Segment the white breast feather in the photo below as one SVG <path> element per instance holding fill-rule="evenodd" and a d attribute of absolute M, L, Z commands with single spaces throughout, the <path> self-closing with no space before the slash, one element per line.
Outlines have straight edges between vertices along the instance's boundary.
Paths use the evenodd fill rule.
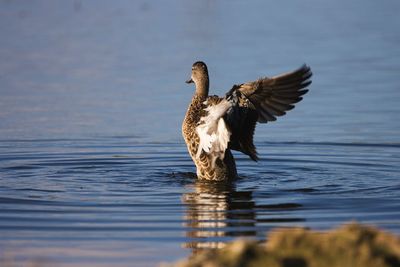
<path fill-rule="evenodd" d="M 231 103 L 224 99 L 219 104 L 212 106 L 207 107 L 205 110 L 208 111 L 208 115 L 200 119 L 200 125 L 196 127 L 197 134 L 199 135 L 200 141 L 197 153 L 196 154 L 196 158 L 200 158 L 202 151 L 204 151 L 212 157 L 212 161 L 213 167 L 217 158 L 223 160 L 225 155 L 225 151 L 227 148 L 231 133 L 229 131 L 227 127 L 223 118 L 224 115 L 231 106 Z"/>

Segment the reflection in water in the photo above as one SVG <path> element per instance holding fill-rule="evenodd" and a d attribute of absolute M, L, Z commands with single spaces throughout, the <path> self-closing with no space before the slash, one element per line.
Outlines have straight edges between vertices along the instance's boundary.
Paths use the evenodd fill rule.
<path fill-rule="evenodd" d="M 255 207 L 251 191 L 236 191 L 234 185 L 230 183 L 228 184 L 203 181 L 197 181 L 194 185 L 194 192 L 183 194 L 183 203 L 188 207 L 184 218 L 187 229 L 187 236 L 191 241 L 183 244 L 184 247 L 191 248 L 194 254 L 205 248 L 220 248 L 224 246 L 227 237 L 238 236 L 256 236 L 255 226 L 256 216 Z"/>

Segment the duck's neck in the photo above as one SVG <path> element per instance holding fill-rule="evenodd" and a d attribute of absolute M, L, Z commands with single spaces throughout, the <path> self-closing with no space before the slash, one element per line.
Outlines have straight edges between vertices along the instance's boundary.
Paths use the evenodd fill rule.
<path fill-rule="evenodd" d="M 195 95 L 205 98 L 209 97 L 208 96 L 209 90 L 209 81 L 207 76 L 207 79 L 201 80 L 200 81 L 196 83 L 196 88 Z"/>

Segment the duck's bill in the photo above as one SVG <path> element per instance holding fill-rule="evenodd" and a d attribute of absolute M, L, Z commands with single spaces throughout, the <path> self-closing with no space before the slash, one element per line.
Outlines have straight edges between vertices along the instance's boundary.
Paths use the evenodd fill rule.
<path fill-rule="evenodd" d="M 184 81 L 188 84 L 195 82 L 191 79 Z"/>

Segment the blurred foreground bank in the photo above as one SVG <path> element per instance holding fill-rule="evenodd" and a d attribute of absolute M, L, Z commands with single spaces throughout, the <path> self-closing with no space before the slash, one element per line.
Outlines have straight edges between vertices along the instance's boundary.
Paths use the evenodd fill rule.
<path fill-rule="evenodd" d="M 195 255 L 187 260 L 180 262 L 173 266 L 180 267 L 198 267 L 202 266 L 213 267 L 225 266 L 226 267 L 258 266 L 281 267 L 394 267 L 400 266 L 400 238 L 396 236 L 373 227 L 352 223 L 327 232 L 318 232 L 299 228 L 295 229 L 277 229 L 271 232 L 268 236 L 268 241 L 264 244 L 259 244 L 255 242 L 242 240 L 238 240 L 219 250 L 209 250 Z"/>

